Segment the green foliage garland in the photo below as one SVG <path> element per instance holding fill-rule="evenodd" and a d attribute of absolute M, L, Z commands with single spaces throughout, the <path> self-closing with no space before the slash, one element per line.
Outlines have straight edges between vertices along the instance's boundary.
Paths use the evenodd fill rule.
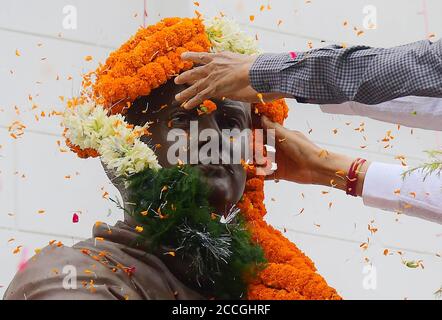
<path fill-rule="evenodd" d="M 175 258 L 190 262 L 186 276 L 192 283 L 196 283 L 201 290 L 219 299 L 234 299 L 245 298 L 247 290 L 247 280 L 266 264 L 262 248 L 251 240 L 251 236 L 244 221 L 238 214 L 231 223 L 221 223 L 219 215 L 215 214 L 208 201 L 210 191 L 196 168 L 188 166 L 161 169 L 157 171 L 147 170 L 131 176 L 127 179 L 127 187 L 129 198 L 127 210 L 143 228 L 141 235 L 147 239 L 152 246 L 152 250 L 157 250 L 162 245 L 174 248 Z"/>

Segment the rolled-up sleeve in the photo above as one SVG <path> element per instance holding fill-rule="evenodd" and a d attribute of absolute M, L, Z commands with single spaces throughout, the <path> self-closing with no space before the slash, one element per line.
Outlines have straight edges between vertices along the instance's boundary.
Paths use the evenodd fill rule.
<path fill-rule="evenodd" d="M 374 162 L 369 167 L 365 177 L 362 196 L 365 205 L 385 210 L 398 212 L 435 222 L 442 224 L 442 177 L 436 174 L 427 176 L 424 180 L 425 174 L 417 170 L 403 179 L 402 173 L 407 169 L 404 166 Z"/>
<path fill-rule="evenodd" d="M 348 101 L 355 101 L 369 105 L 385 102 L 399 97 L 410 96 L 442 97 L 442 40 L 433 43 L 429 41 L 422 41 L 402 46 L 390 48 L 373 48 L 365 46 L 357 46 L 346 48 L 336 45 L 301 53 L 267 54 L 260 55 L 251 67 L 249 75 L 252 87 L 260 93 L 279 92 L 294 96 L 298 101 L 321 104 L 336 104 Z"/>

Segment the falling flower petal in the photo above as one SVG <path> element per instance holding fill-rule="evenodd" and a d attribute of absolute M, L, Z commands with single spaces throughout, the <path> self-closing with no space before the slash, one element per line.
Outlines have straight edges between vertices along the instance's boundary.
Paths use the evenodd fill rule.
<path fill-rule="evenodd" d="M 318 156 L 321 158 L 326 158 L 329 154 L 330 153 L 326 150 L 325 149 L 321 150 Z"/>
<path fill-rule="evenodd" d="M 20 245 L 18 246 L 13 250 L 13 254 L 17 254 L 22 250 L 20 249 L 24 246 Z"/>

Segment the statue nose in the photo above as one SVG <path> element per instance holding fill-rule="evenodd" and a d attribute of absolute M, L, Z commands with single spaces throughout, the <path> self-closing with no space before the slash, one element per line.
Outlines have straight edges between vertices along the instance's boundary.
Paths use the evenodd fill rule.
<path fill-rule="evenodd" d="M 209 143 L 215 143 L 210 139 L 215 139 L 218 146 L 218 150 L 211 149 L 211 152 L 217 152 L 215 157 L 219 159 L 219 163 L 227 161 L 230 157 L 230 151 L 223 147 L 223 145 L 228 145 L 229 141 L 229 137 L 222 134 L 222 129 L 217 120 L 215 116 L 211 114 L 212 115 L 205 115 L 200 117 L 198 123 L 198 148 L 199 150 L 205 145 Z M 225 154 L 222 153 L 225 152 Z"/>
<path fill-rule="evenodd" d="M 216 119 L 215 115 L 211 114 L 209 115 L 205 115 L 199 116 L 198 121 L 198 126 L 200 131 L 204 130 L 205 129 L 209 129 L 214 130 L 220 134 L 221 133 L 221 129 Z"/>

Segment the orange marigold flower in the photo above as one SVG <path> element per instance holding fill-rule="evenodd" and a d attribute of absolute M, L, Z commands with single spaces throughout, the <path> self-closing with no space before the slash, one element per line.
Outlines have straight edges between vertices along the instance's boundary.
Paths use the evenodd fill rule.
<path fill-rule="evenodd" d="M 216 110 L 217 110 L 217 105 L 213 102 L 210 100 L 205 100 L 198 108 L 198 115 L 209 114 Z"/>

